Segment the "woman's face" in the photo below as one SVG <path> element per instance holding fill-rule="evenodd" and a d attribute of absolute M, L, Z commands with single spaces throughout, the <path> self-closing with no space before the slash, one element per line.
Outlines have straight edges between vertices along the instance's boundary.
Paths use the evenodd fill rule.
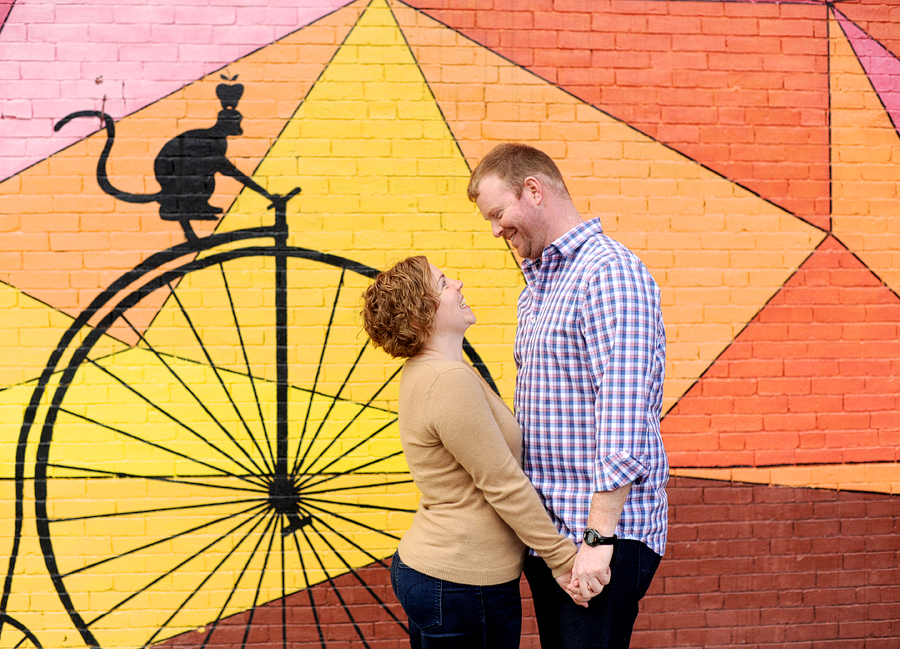
<path fill-rule="evenodd" d="M 468 327 L 476 322 L 476 318 L 472 310 L 466 303 L 462 293 L 463 282 L 447 278 L 444 273 L 433 265 L 429 264 L 433 280 L 433 286 L 438 293 L 440 302 L 435 315 L 435 336 L 442 336 L 455 333 L 464 334 Z"/>

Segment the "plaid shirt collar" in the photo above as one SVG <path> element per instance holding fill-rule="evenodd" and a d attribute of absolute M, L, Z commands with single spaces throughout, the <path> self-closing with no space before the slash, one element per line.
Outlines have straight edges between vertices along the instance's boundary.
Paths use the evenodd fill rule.
<path fill-rule="evenodd" d="M 544 258 L 550 258 L 558 255 L 565 259 L 574 255 L 587 240 L 594 236 L 603 234 L 603 229 L 599 218 L 591 218 L 574 227 L 554 241 L 543 250 L 541 258 L 537 259 L 523 259 L 521 265 L 527 281 L 540 270 Z"/>

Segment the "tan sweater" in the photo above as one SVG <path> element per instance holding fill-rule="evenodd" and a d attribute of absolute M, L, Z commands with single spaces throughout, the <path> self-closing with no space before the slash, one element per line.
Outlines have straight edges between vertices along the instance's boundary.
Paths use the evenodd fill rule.
<path fill-rule="evenodd" d="M 442 580 L 473 585 L 494 585 L 510 581 L 520 576 L 527 545 L 543 557 L 555 576 L 565 573 L 574 564 L 575 544 L 558 533 L 531 484 L 521 469 L 522 434 L 513 414 L 470 365 L 461 362 L 432 360 L 407 360 L 403 368 L 399 400 L 399 428 L 403 448 L 413 479 L 423 495 L 411 526 L 398 545 L 402 561 L 417 571 Z"/>

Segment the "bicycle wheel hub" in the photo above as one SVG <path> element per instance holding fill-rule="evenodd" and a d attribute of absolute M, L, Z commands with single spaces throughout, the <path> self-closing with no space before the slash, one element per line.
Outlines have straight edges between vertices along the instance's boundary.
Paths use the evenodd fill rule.
<path fill-rule="evenodd" d="M 299 495 L 296 485 L 292 476 L 283 475 L 279 475 L 274 477 L 269 486 L 269 502 L 271 507 L 278 513 L 286 516 L 297 515 L 299 511 Z"/>

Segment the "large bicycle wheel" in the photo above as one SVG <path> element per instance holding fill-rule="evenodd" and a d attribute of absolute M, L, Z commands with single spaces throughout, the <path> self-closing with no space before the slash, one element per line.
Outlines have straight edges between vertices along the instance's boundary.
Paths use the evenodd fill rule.
<path fill-rule="evenodd" d="M 402 633 L 400 609 L 385 596 L 386 562 L 415 511 L 417 497 L 400 449 L 395 413 L 400 364 L 372 347 L 359 327 L 360 293 L 377 271 L 340 257 L 287 246 L 234 247 L 215 234 L 201 253 L 184 246 L 148 261 L 103 294 L 73 328 L 93 326 L 81 344 L 69 333 L 40 381 L 22 429 L 41 426 L 35 471 L 36 519 L 45 561 L 62 603 L 89 647 L 144 647 L 191 631 L 195 646 L 251 642 L 259 611 L 266 611 L 268 642 L 284 645 L 301 640 L 330 644 L 310 593 L 318 637 L 295 637 L 303 628 L 288 623 L 288 595 L 317 586 L 328 589 L 363 647 L 369 645 L 372 626 L 355 620 L 360 594 Z M 137 344 L 127 351 L 100 357 L 90 352 L 98 339 L 108 331 L 130 331 Z M 134 325 L 132 315 L 164 304 L 146 332 Z M 354 586 L 346 597 L 341 586 Z"/>

